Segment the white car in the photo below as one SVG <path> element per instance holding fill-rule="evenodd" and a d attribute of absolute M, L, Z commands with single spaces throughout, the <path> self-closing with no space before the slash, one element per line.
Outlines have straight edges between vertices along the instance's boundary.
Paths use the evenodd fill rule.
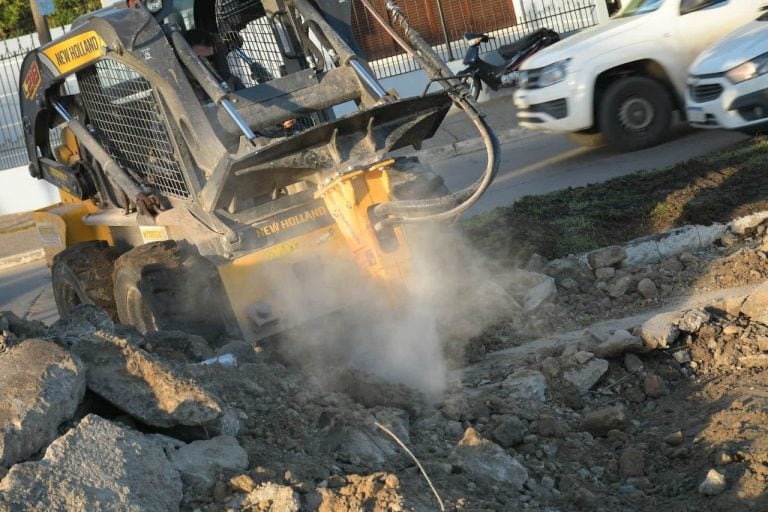
<path fill-rule="evenodd" d="M 768 128 L 768 12 L 751 23 L 732 33 L 702 53 L 690 67 L 686 96 L 687 116 L 692 125 L 704 128 L 723 128 L 750 131 Z"/>
<path fill-rule="evenodd" d="M 520 75 L 520 85 L 514 96 L 519 124 L 527 128 L 568 133 L 576 141 L 590 146 L 604 138 L 608 143 L 623 150 L 636 150 L 660 143 L 671 125 L 673 111 L 685 109 L 684 98 L 688 68 L 699 53 L 730 32 L 754 20 L 768 0 L 629 0 L 617 15 L 601 25 L 569 37 L 535 54 L 524 62 Z"/>

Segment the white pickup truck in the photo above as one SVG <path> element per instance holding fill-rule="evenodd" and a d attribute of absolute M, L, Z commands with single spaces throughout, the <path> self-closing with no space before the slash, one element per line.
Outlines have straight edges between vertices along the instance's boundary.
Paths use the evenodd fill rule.
<path fill-rule="evenodd" d="M 533 55 L 522 66 L 519 88 L 514 95 L 520 125 L 528 128 L 569 133 L 572 139 L 584 145 L 595 145 L 605 142 L 622 150 L 631 151 L 655 145 L 662 141 L 671 124 L 674 110 L 684 111 L 684 95 L 688 68 L 699 53 L 726 34 L 756 18 L 768 0 L 630 0 L 625 7 L 606 23 L 567 38 Z"/>

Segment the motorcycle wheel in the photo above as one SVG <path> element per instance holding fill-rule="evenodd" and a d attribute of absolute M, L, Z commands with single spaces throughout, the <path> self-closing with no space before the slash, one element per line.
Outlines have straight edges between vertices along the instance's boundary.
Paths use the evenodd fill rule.
<path fill-rule="evenodd" d="M 471 96 L 476 100 L 478 100 L 480 93 L 482 89 L 482 85 L 480 79 L 477 77 L 470 77 L 469 80 L 469 91 Z"/>

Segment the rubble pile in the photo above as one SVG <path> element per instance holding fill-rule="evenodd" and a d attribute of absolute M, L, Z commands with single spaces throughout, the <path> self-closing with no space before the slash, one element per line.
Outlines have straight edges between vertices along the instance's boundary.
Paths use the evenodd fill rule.
<path fill-rule="evenodd" d="M 233 340 L 214 348 L 201 337 L 179 332 L 160 332 L 145 336 L 114 322 L 92 306 L 79 306 L 71 317 L 48 327 L 1 313 L 0 385 L 5 390 L 0 405 L 0 512 L 28 510 L 31 502 L 41 510 L 242 511 L 423 511 L 440 509 L 431 483 L 447 510 L 548 511 L 768 510 L 768 284 L 758 285 L 764 263 L 724 276 L 738 262 L 765 262 L 761 232 L 756 228 L 707 251 L 665 259 L 638 270 L 626 267 L 626 252 L 619 246 L 559 262 L 539 262 L 539 268 L 520 273 L 528 284 L 511 293 L 510 315 L 523 324 L 515 333 L 544 331 L 552 334 L 520 341 L 507 326 L 496 327 L 475 341 L 486 347 L 450 374 L 445 394 L 436 399 L 340 362 L 309 371 L 287 364 L 255 344 Z M 717 283 L 749 286 L 698 296 L 698 303 L 668 305 L 661 300 L 673 289 L 717 289 Z M 567 318 L 590 309 L 592 322 Z"/>

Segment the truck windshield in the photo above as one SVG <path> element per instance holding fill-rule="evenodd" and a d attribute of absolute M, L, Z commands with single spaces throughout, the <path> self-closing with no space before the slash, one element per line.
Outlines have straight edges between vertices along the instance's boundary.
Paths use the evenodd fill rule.
<path fill-rule="evenodd" d="M 657 10 L 662 4 L 664 0 L 630 0 L 626 7 L 619 13 L 617 17 L 625 17 L 643 14 Z"/>

